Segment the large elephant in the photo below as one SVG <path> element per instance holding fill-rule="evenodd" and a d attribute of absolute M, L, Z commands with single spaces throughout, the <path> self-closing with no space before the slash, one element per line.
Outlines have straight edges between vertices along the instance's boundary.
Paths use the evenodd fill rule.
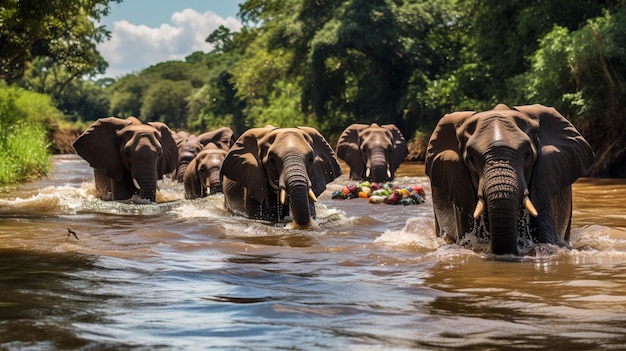
<path fill-rule="evenodd" d="M 406 158 L 408 154 L 407 144 L 400 130 L 393 124 L 381 125 L 374 123 L 370 125 L 362 124 L 352 124 L 344 130 L 339 139 L 337 146 L 337 156 L 346 162 L 350 168 L 350 179 L 357 180 L 370 180 L 376 182 L 381 182 L 393 180 L 397 169 Z"/>
<path fill-rule="evenodd" d="M 186 199 L 193 199 L 201 197 L 206 197 L 207 195 L 222 192 L 222 186 L 220 173 L 222 164 L 226 156 L 227 152 L 210 142 L 189 163 L 183 176 L 183 181 Z"/>
<path fill-rule="evenodd" d="M 316 215 L 314 204 L 317 198 L 325 189 L 327 184 L 342 174 L 334 152 L 322 135 L 316 129 L 308 127 L 288 128 L 277 128 L 268 126 L 263 128 L 253 128 L 242 134 L 229 151 L 222 165 L 222 171 L 225 207 L 233 213 L 257 219 L 280 221 L 291 212 L 293 220 L 300 226 L 307 226 Z"/>
<path fill-rule="evenodd" d="M 426 157 L 426 173 L 430 178 L 437 234 L 458 243 L 469 232 L 490 239 L 490 251 L 495 254 L 518 254 L 518 241 L 529 238 L 538 243 L 567 244 L 571 228 L 572 200 L 571 184 L 586 172 L 593 161 L 594 155 L 589 145 L 572 124 L 553 108 L 537 105 L 520 106 L 512 108 L 500 103 L 493 110 L 478 113 L 472 111 L 456 112 L 445 115 L 439 122 L 429 141 Z"/>
<path fill-rule="evenodd" d="M 124 119 L 113 117 L 99 119 L 94 123 L 74 141 L 73 146 L 79 155 L 85 159 L 94 169 L 95 186 L 102 200 L 125 200 L 137 195 L 142 199 L 156 201 L 157 180 L 162 179 L 163 175 L 172 171 L 176 168 L 177 148 L 170 130 L 165 124 L 158 122 L 143 123 L 135 117 Z"/>
<path fill-rule="evenodd" d="M 198 154 L 202 149 L 210 143 L 214 144 L 218 148 L 228 152 L 234 141 L 233 131 L 227 127 L 223 127 L 213 131 L 204 133 L 198 135 L 190 134 L 184 131 L 172 133 L 178 147 L 178 157 L 177 166 L 172 175 L 172 179 L 182 183 L 185 171 L 189 164 Z"/>

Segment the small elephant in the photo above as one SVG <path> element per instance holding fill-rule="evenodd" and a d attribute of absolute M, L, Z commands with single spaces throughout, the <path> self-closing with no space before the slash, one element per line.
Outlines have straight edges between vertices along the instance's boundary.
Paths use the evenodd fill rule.
<path fill-rule="evenodd" d="M 227 152 L 212 143 L 207 144 L 187 166 L 183 177 L 183 181 L 186 199 L 195 199 L 201 197 L 205 197 L 208 195 L 223 192 L 220 174 L 222 164 L 226 156 Z"/>
<path fill-rule="evenodd" d="M 571 184 L 585 173 L 594 160 L 594 155 L 590 146 L 572 124 L 553 108 L 540 105 L 517 106 L 513 108 L 500 104 L 492 110 L 478 113 L 473 111 L 456 112 L 445 115 L 438 123 L 430 139 L 426 156 L 426 173 L 430 178 L 437 234 L 458 243 L 468 232 L 490 239 L 490 251 L 495 254 L 519 254 L 517 242 L 523 242 L 524 238 L 532 238 L 533 242 L 567 245 L 571 229 L 572 199 Z"/>
<path fill-rule="evenodd" d="M 73 146 L 79 155 L 87 161 L 94 169 L 94 175 L 96 188 L 102 200 L 125 200 L 137 195 L 142 199 L 156 201 L 157 180 L 162 179 L 163 175 L 174 170 L 176 166 L 177 148 L 170 130 L 165 124 L 158 122 L 152 122 L 145 124 L 135 117 L 124 119 L 113 117 L 99 119 L 94 123 L 74 141 Z"/>
<path fill-rule="evenodd" d="M 172 133 L 178 147 L 178 159 L 177 166 L 172 175 L 172 179 L 182 183 L 185 171 L 189 164 L 204 147 L 210 143 L 214 144 L 218 148 L 228 152 L 228 151 L 234 142 L 234 136 L 232 130 L 226 126 L 213 131 L 204 133 L 196 136 L 183 131 Z"/>
<path fill-rule="evenodd" d="M 406 158 L 408 154 L 407 144 L 400 130 L 393 124 L 379 126 L 378 124 L 374 123 L 370 125 L 362 124 L 352 124 L 344 130 L 339 139 L 337 146 L 337 156 L 346 162 L 350 168 L 350 180 L 370 180 L 376 182 L 383 182 L 393 180 L 397 169 Z"/>
<path fill-rule="evenodd" d="M 327 184 L 342 174 L 334 152 L 322 135 L 316 129 L 308 127 L 283 128 L 267 127 L 248 129 L 234 144 L 223 162 L 222 171 L 225 206 L 231 212 L 252 218 L 277 221 L 284 219 L 291 211 L 293 220 L 300 226 L 307 226 L 316 215 L 314 204 L 317 198 L 325 189 Z"/>

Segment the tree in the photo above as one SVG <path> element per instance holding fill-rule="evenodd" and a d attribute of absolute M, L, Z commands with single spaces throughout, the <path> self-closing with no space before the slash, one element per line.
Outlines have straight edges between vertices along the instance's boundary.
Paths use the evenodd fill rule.
<path fill-rule="evenodd" d="M 410 83 L 417 84 L 412 78 L 419 72 L 428 77 L 432 69 L 431 63 L 442 61 L 428 43 L 429 34 L 450 20 L 450 12 L 446 1 L 373 1 L 357 0 L 336 1 L 324 0 L 277 1 L 267 0 L 250 0 L 241 5 L 240 17 L 260 25 L 259 34 L 242 59 L 246 64 L 237 65 L 235 71 L 237 91 L 245 97 L 253 96 L 267 106 L 272 105 L 275 98 L 284 99 L 286 95 L 273 93 L 273 89 L 283 89 L 296 83 L 301 93 L 299 103 L 290 105 L 299 107 L 301 114 L 314 116 L 309 122 L 318 125 L 323 131 L 335 134 L 349 123 L 366 122 L 395 123 L 409 136 L 416 129 L 415 123 L 405 121 L 406 97 Z M 242 72 L 249 72 L 249 76 L 258 76 L 260 84 L 248 84 Z"/>
<path fill-rule="evenodd" d="M 588 21 L 585 26 L 573 31 L 557 26 L 540 40 L 540 47 L 531 58 L 531 69 L 515 78 L 515 82 L 522 99 L 553 105 L 574 122 L 592 146 L 596 154 L 596 160 L 588 173 L 593 176 L 626 176 L 626 142 L 623 136 L 626 129 L 626 85 L 624 81 L 626 74 L 626 33 L 622 30 L 626 25 L 626 8 L 618 6 L 603 15 Z"/>
<path fill-rule="evenodd" d="M 182 80 L 178 81 L 166 80 L 160 80 L 149 87 L 145 93 L 141 110 L 141 118 L 147 121 L 160 121 L 166 124 L 171 128 L 177 129 L 184 128 L 187 115 L 187 98 L 192 94 L 192 84 L 188 81 Z"/>
<path fill-rule="evenodd" d="M 508 83 L 509 79 L 526 71 L 530 68 L 529 58 L 538 48 L 540 38 L 552 30 L 553 26 L 557 25 L 572 30 L 580 28 L 589 19 L 601 15 L 603 8 L 619 1 L 605 0 L 553 0 L 539 1 L 511 0 L 459 0 L 457 6 L 462 15 L 459 19 L 459 28 L 463 31 L 465 37 L 471 38 L 473 61 L 478 63 L 476 73 L 480 81 L 484 82 L 483 92 L 479 99 L 494 104 L 510 99 Z"/>
<path fill-rule="evenodd" d="M 149 83 L 139 75 L 133 74 L 129 74 L 124 76 L 107 88 L 110 98 L 110 115 L 125 118 L 129 116 L 140 116 L 142 103 L 145 91 L 148 89 Z"/>
<path fill-rule="evenodd" d="M 2 0 L 0 7 L 0 48 L 0 79 L 12 81 L 21 77 L 27 64 L 35 57 L 41 56 L 49 58 L 55 63 L 63 66 L 70 76 L 75 78 L 91 73 L 104 73 L 107 65 L 96 49 L 95 45 L 109 37 L 110 33 L 102 26 L 96 26 L 95 21 L 108 14 L 110 2 L 119 2 L 123 0 L 52 0 L 48 1 L 30 0 Z"/>

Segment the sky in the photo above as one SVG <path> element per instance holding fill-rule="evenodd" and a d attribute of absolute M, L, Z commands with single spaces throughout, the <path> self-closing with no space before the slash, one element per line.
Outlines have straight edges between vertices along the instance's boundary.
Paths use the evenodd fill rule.
<path fill-rule="evenodd" d="M 221 25 L 237 32 L 241 27 L 241 22 L 236 18 L 239 8 L 237 0 L 124 0 L 121 4 L 112 3 L 110 15 L 102 18 L 100 24 L 105 26 L 111 33 L 111 39 L 97 45 L 97 49 L 109 64 L 104 77 L 119 78 L 126 74 L 136 72 L 160 62 L 171 60 L 184 60 L 184 57 L 196 51 L 209 52 L 213 47 L 205 42 L 206 37 Z"/>

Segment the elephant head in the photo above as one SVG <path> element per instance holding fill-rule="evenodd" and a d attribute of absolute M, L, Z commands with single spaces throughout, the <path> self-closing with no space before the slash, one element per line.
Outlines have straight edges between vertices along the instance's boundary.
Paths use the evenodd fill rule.
<path fill-rule="evenodd" d="M 554 109 L 540 105 L 520 106 L 513 108 L 500 104 L 490 111 L 477 113 L 472 111 L 458 112 L 445 115 L 439 122 L 429 141 L 426 157 L 426 172 L 431 182 L 433 203 L 438 234 L 456 241 L 469 231 L 485 228 L 490 239 L 491 251 L 495 254 L 517 253 L 519 236 L 524 232 L 529 234 L 535 242 L 562 244 L 569 240 L 571 221 L 571 183 L 584 174 L 593 161 L 594 155 L 589 145 L 570 122 Z M 481 220 L 487 223 L 483 226 L 478 224 Z"/>
<path fill-rule="evenodd" d="M 182 182 L 185 171 L 189 164 L 203 148 L 210 143 L 214 144 L 218 148 L 227 152 L 234 142 L 234 138 L 232 130 L 226 127 L 223 127 L 216 130 L 196 135 L 190 134 L 182 131 L 174 134 L 175 139 L 178 147 L 178 161 L 177 166 L 172 175 L 172 179 Z"/>
<path fill-rule="evenodd" d="M 200 197 L 205 197 L 210 194 L 218 193 L 223 191 L 220 176 L 221 167 L 227 152 L 212 143 L 210 143 L 203 148 L 189 164 L 183 177 L 183 182 L 185 190 L 185 197 L 188 199 L 194 199 Z"/>
<path fill-rule="evenodd" d="M 134 194 L 154 202 L 156 198 L 157 180 L 162 179 L 163 174 L 171 172 L 176 166 L 177 147 L 169 129 L 165 124 L 158 122 L 143 123 L 134 117 L 123 119 L 110 117 L 99 119 L 75 140 L 73 145 L 78 154 L 86 160 L 94 169 L 96 187 L 102 199 L 107 200 L 122 200 L 131 198 Z"/>
<path fill-rule="evenodd" d="M 362 124 L 353 124 L 346 128 L 341 135 L 337 145 L 337 156 L 346 162 L 350 168 L 350 179 L 357 180 L 361 179 L 382 182 L 394 179 L 396 170 L 405 159 L 408 154 L 407 144 L 400 130 L 393 124 L 379 126 L 378 124 L 374 123 L 370 125 Z"/>
<path fill-rule="evenodd" d="M 268 126 L 264 128 L 253 128 L 242 134 L 232 147 L 223 162 L 222 169 L 225 207 L 232 212 L 259 219 L 274 220 L 282 220 L 291 211 L 293 219 L 299 226 L 307 226 L 315 215 L 315 208 L 313 204 L 318 196 L 325 190 L 326 184 L 332 181 L 342 173 L 334 152 L 322 135 L 316 130 L 309 127 L 287 128 L 276 128 Z"/>

